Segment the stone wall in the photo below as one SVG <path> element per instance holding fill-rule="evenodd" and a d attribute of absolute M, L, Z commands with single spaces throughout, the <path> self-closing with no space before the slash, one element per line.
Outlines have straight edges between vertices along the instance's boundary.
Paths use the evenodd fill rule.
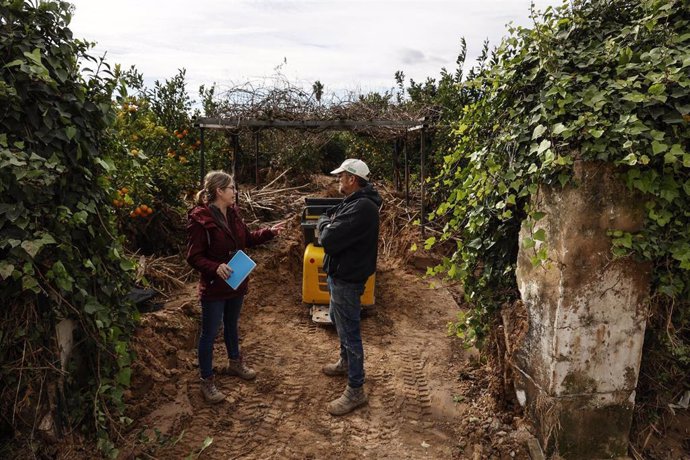
<path fill-rule="evenodd" d="M 573 181 L 563 189 L 542 187 L 532 199 L 533 208 L 547 214 L 532 227 L 522 225 L 520 241 L 542 228 L 546 233 L 546 241 L 528 249 L 521 247 L 518 255 L 517 281 L 528 315 L 528 331 L 516 349 L 513 358 L 517 396 L 540 430 L 540 441 L 547 451 L 556 452 L 568 459 L 613 458 L 626 455 L 645 329 L 650 277 L 648 265 L 630 258 L 613 259 L 609 230 L 638 231 L 643 223 L 642 202 L 617 179 L 612 168 L 605 164 L 581 162 L 575 165 Z M 530 260 L 542 243 L 547 245 L 549 260 L 535 268 Z"/>

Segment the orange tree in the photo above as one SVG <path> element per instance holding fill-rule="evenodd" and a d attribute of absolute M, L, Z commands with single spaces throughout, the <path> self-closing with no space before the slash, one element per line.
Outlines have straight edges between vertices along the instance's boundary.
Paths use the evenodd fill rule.
<path fill-rule="evenodd" d="M 112 198 L 108 177 L 116 174 L 113 159 L 102 152 L 103 134 L 115 119 L 111 99 L 116 82 L 106 65 L 88 55 L 89 44 L 73 38 L 68 26 L 70 19 L 69 4 L 62 2 L 4 1 L 0 1 L 0 204 L 0 295 L 4 305 L 0 313 L 0 407 L 3 423 L 0 457 L 15 457 L 9 450 L 21 443 L 36 451 L 41 441 L 33 433 L 56 437 L 80 429 L 100 432 L 101 448 L 112 450 L 107 433 L 111 427 L 123 421 L 117 413 L 123 407 L 122 396 L 131 376 L 128 342 L 137 314 L 123 298 L 130 286 L 131 262 L 123 257 L 110 209 Z M 56 325 L 73 325 L 76 358 L 67 360 L 61 356 Z M 79 72 L 81 60 L 92 61 L 98 70 Z"/>
<path fill-rule="evenodd" d="M 198 187 L 198 153 L 201 142 L 190 121 L 191 101 L 186 91 L 183 71 L 173 78 L 162 83 L 156 82 L 152 91 L 143 86 L 143 76 L 133 68 L 125 72 L 116 67 L 116 75 L 121 78 L 122 83 L 114 100 L 116 104 L 116 120 L 104 146 L 112 156 L 117 167 L 111 176 L 114 191 L 111 200 L 119 229 L 127 238 L 129 248 L 147 253 L 175 253 L 180 243 L 181 225 L 181 215 L 184 208 L 184 195 Z"/>

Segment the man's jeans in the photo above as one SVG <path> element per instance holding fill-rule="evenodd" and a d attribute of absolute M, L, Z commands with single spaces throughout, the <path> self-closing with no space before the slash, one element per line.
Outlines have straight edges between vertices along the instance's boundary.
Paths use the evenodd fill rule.
<path fill-rule="evenodd" d="M 213 346 L 218 329 L 222 321 L 224 328 L 224 340 L 229 359 L 237 359 L 240 357 L 239 346 L 239 338 L 238 325 L 243 298 L 243 296 L 234 298 L 214 301 L 201 301 L 202 311 L 202 317 L 201 334 L 198 347 L 198 356 L 201 378 L 207 379 L 213 375 L 212 363 L 213 353 Z"/>
<path fill-rule="evenodd" d="M 330 296 L 329 314 L 331 320 L 335 325 L 340 341 L 340 358 L 348 363 L 348 385 L 353 388 L 360 388 L 364 382 L 364 355 L 360 327 L 360 319 L 361 309 L 360 298 L 364 291 L 364 283 L 352 283 L 334 279 L 329 276 L 328 281 Z"/>

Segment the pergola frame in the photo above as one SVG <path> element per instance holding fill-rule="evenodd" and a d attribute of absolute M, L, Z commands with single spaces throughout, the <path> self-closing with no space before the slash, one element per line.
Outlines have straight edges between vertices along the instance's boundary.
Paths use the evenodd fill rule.
<path fill-rule="evenodd" d="M 425 194 L 425 139 L 427 131 L 435 127 L 428 124 L 426 119 L 416 120 L 388 120 L 384 119 L 366 120 L 289 120 L 273 119 L 269 120 L 234 118 L 199 118 L 195 120 L 194 126 L 200 129 L 200 180 L 203 186 L 203 179 L 206 173 L 204 139 L 204 130 L 209 129 L 230 131 L 233 135 L 234 153 L 232 160 L 232 173 L 236 171 L 236 159 L 239 148 L 239 130 L 251 130 L 254 134 L 255 160 L 255 183 L 259 186 L 259 170 L 258 165 L 260 132 L 265 129 L 295 129 L 320 132 L 329 130 L 340 131 L 354 131 L 369 129 L 381 130 L 386 129 L 399 132 L 394 143 L 394 172 L 397 186 L 399 177 L 398 168 L 399 139 L 403 138 L 403 152 L 405 192 L 406 205 L 409 206 L 409 165 L 407 153 L 407 132 L 420 131 L 420 193 L 421 197 L 420 214 L 421 236 L 425 238 L 425 208 L 424 204 Z"/>

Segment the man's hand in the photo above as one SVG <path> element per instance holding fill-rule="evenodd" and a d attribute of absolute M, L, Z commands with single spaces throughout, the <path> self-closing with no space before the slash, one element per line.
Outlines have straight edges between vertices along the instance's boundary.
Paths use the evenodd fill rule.
<path fill-rule="evenodd" d="M 223 263 L 224 264 L 220 264 L 216 270 L 217 275 L 224 280 L 226 280 L 229 278 L 233 271 L 228 265 Z"/>
<path fill-rule="evenodd" d="M 318 240 L 320 237 L 322 227 L 328 225 L 331 221 L 330 216 L 329 218 L 326 214 L 322 214 L 319 218 L 315 229 L 315 235 Z"/>
<path fill-rule="evenodd" d="M 329 216 L 325 214 L 322 214 L 319 218 L 317 222 L 317 228 L 321 229 L 320 228 L 325 224 L 326 225 L 330 224 L 331 220 Z"/>

